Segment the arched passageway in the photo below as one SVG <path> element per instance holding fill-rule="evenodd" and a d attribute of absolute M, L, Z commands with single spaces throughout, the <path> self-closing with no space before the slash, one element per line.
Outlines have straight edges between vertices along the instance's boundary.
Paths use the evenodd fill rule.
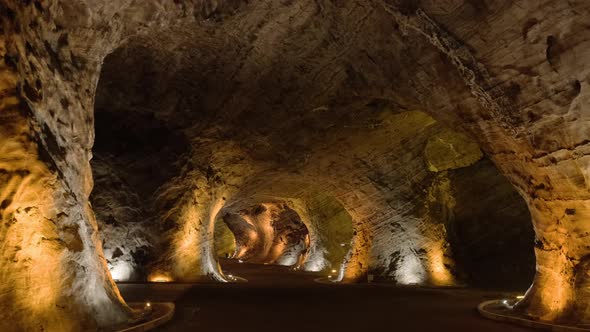
<path fill-rule="evenodd" d="M 317 134 L 306 132 L 308 142 L 302 145 L 297 141 L 305 128 L 295 129 L 292 138 L 273 141 L 263 133 L 274 133 L 276 122 L 241 122 L 244 112 L 254 117 L 262 110 L 243 107 L 217 115 L 217 94 L 201 92 L 201 87 L 226 81 L 225 88 L 235 83 L 222 72 L 216 71 L 190 84 L 184 84 L 197 62 L 201 68 L 213 67 L 222 60 L 214 54 L 236 46 L 229 44 L 206 48 L 200 44 L 212 42 L 212 37 L 199 31 L 198 45 L 184 48 L 186 53 L 162 53 L 153 40 L 144 38 L 130 42 L 106 58 L 98 90 L 97 109 L 97 128 L 104 126 L 105 136 L 97 134 L 95 162 L 100 170 L 101 146 L 109 156 L 131 145 L 118 163 L 112 159 L 103 163 L 128 174 L 135 192 L 124 197 L 139 195 L 145 198 L 138 206 L 131 206 L 131 211 L 151 210 L 152 224 L 137 224 L 135 228 L 145 233 L 142 237 L 152 251 L 159 251 L 144 265 L 153 270 L 151 279 L 166 276 L 166 280 L 206 280 L 212 272 L 221 275 L 214 257 L 199 270 L 189 263 L 181 269 L 193 274 L 186 276 L 165 265 L 196 261 L 212 244 L 213 238 L 199 240 L 197 234 L 208 234 L 195 227 L 193 245 L 202 245 L 189 260 L 172 244 L 180 238 L 188 244 L 186 221 L 191 218 L 200 225 L 206 224 L 202 217 L 210 210 L 212 194 L 223 201 L 217 218 L 241 221 L 247 216 L 245 233 L 259 238 L 241 247 L 266 246 L 253 261 L 265 262 L 273 243 L 268 239 L 271 228 L 258 225 L 256 207 L 265 202 L 281 201 L 297 213 L 310 232 L 310 249 L 300 267 L 307 271 L 319 271 L 345 282 L 381 280 L 405 284 L 423 284 L 441 286 L 468 284 L 488 287 L 509 285 L 522 290 L 530 280 L 532 268 L 532 235 L 525 204 L 471 138 L 422 112 L 396 111 L 388 100 L 372 100 L 367 104 L 342 106 L 337 112 L 349 112 L 348 106 L 371 123 L 366 126 L 355 125 L 359 119 L 342 118 L 340 123 L 330 119 L 329 110 L 306 113 L 305 122 L 324 127 L 323 121 L 331 121 L 332 129 Z M 274 153 L 305 154 L 306 162 L 285 161 Z M 159 175 L 170 174 L 164 181 L 150 175 L 159 168 Z M 149 227 L 153 233 L 165 231 L 166 237 L 149 236 Z M 244 89 L 226 92 L 244 98 Z M 237 183 L 237 190 L 229 189 L 225 181 Z M 265 146 L 257 142 L 269 140 L 278 146 Z M 293 69 L 286 65 L 275 70 L 279 73 Z M 135 131 L 124 130 L 129 123 L 135 123 Z M 99 195 L 103 187 L 97 183 L 94 194 Z M 324 170 L 325 164 L 333 175 L 322 174 Z M 195 194 L 194 198 L 183 197 L 187 192 Z M 236 258 L 252 255 L 238 252 Z M 108 211 L 118 211 L 117 206 L 111 206 Z M 234 59 L 226 59 L 227 65 L 233 64 Z M 522 255 L 507 255 L 516 250 Z M 204 129 L 216 127 L 211 133 Z"/>
<path fill-rule="evenodd" d="M 523 284 L 507 277 L 514 274 L 529 279 L 534 249 L 536 269 L 533 284 L 513 312 L 542 321 L 580 324 L 588 320 L 587 280 L 588 130 L 587 111 L 588 6 L 582 2 L 545 1 L 532 5 L 524 2 L 420 1 L 256 1 L 8 1 L 1 2 L 0 199 L 2 263 L 0 292 L 1 328 L 59 331 L 94 329 L 134 318 L 112 279 L 157 279 L 179 281 L 228 281 L 218 264 L 214 244 L 215 222 L 221 217 L 266 202 L 283 201 L 306 223 L 310 236 L 309 253 L 301 264 L 304 270 L 325 271 L 338 264 L 338 282 L 356 283 L 370 280 L 436 286 L 491 283 L 490 279 Z M 322 237 L 322 225 L 330 225 L 331 216 L 318 214 L 318 205 L 338 207 L 337 222 L 349 222 L 352 235 L 344 250 L 325 250 L 333 237 Z M 523 219 L 531 217 L 534 235 Z M 345 256 L 339 264 L 329 255 Z"/>
<path fill-rule="evenodd" d="M 230 257 L 243 261 L 261 264 L 275 264 L 287 266 L 295 266 L 303 260 L 309 244 L 309 232 L 297 213 L 281 203 L 267 203 L 254 206 L 237 214 L 229 214 L 223 217 L 223 222 L 236 237 L 236 250 Z"/>

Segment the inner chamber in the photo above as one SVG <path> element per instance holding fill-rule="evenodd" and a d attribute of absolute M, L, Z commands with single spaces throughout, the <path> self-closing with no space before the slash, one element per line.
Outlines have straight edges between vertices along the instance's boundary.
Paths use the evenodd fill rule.
<path fill-rule="evenodd" d="M 92 162 L 95 184 L 91 199 L 100 226 L 108 267 L 116 281 L 182 281 L 166 268 L 181 250 L 205 268 L 185 267 L 206 280 L 211 273 L 223 275 L 223 263 L 233 260 L 246 263 L 287 265 L 294 271 L 315 272 L 336 281 L 346 281 L 348 272 L 357 280 L 380 280 L 403 284 L 464 285 L 525 290 L 534 275 L 533 232 L 526 203 L 468 136 L 444 125 L 423 112 L 402 110 L 392 100 L 338 95 L 319 109 L 291 104 L 311 91 L 294 89 L 288 84 L 274 85 L 272 78 L 293 75 L 298 62 L 287 61 L 276 64 L 244 87 L 228 68 L 237 68 L 234 57 L 220 55 L 237 51 L 236 47 L 195 28 L 183 42 L 163 40 L 163 35 L 135 39 L 106 57 L 98 87 L 95 110 L 96 136 Z M 353 83 L 351 75 L 340 83 L 345 91 Z M 220 202 L 219 210 L 211 216 L 212 199 Z M 298 119 L 292 120 L 288 108 L 298 107 Z M 192 240 L 185 234 L 208 233 Z"/>
<path fill-rule="evenodd" d="M 70 331 L 104 329 L 145 318 L 150 303 L 183 289 L 188 291 L 177 300 L 181 314 L 169 330 L 192 330 L 197 308 L 215 309 L 200 317 L 218 317 L 211 326 L 236 330 L 252 317 L 249 326 L 258 331 L 262 311 L 266 329 L 289 330 L 294 311 L 301 323 L 318 312 L 337 315 L 323 321 L 322 330 L 375 330 L 389 324 L 404 330 L 459 330 L 495 330 L 491 323 L 463 314 L 480 302 L 479 311 L 487 317 L 508 314 L 514 323 L 588 326 L 589 316 L 590 155 L 587 60 L 590 56 L 587 37 L 589 9 L 579 1 L 512 2 L 506 1 L 272 1 L 214 0 L 158 1 L 30 1 L 4 0 L 0 5 L 0 242 L 0 313 L 0 330 Z M 252 311 L 231 322 L 215 314 Z M 250 283 L 230 284 L 244 273 Z M 303 287 L 276 287 L 277 280 Z"/>

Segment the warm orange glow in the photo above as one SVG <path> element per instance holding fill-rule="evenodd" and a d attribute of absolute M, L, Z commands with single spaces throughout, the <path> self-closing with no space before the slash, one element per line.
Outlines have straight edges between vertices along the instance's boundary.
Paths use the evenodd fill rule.
<path fill-rule="evenodd" d="M 353 237 L 350 250 L 347 255 L 345 262 L 342 266 L 340 274 L 338 279 L 345 282 L 356 281 L 360 280 L 367 273 L 369 265 L 370 255 L 370 243 L 372 242 L 373 236 L 372 232 L 367 227 L 356 227 L 357 234 Z M 356 216 L 352 215 L 354 219 Z"/>
<path fill-rule="evenodd" d="M 241 259 L 239 258 L 243 258 L 246 254 L 248 250 L 248 248 L 244 246 L 241 246 L 237 254 L 236 253 L 236 258 Z"/>
<path fill-rule="evenodd" d="M 40 318 L 49 322 L 48 326 L 61 324 L 61 318 L 54 315 L 56 306 L 60 300 L 60 294 L 70 279 L 65 275 L 62 265 L 65 257 L 71 253 L 56 239 L 60 239 L 59 231 L 54 223 L 50 219 L 55 219 L 55 204 L 53 198 L 52 185 L 55 180 L 51 175 L 46 174 L 43 165 L 29 160 L 28 164 L 32 174 L 24 177 L 17 175 L 12 177 L 5 186 L 0 186 L 0 196 L 2 200 L 10 198 L 11 204 L 2 209 L 2 220 L 9 214 L 14 219 L 4 231 L 1 259 L 13 262 L 18 269 L 4 271 L 0 293 L 10 296 L 17 303 L 27 310 L 22 314 Z M 7 152 L 1 157 L 14 157 L 17 161 L 19 156 L 0 149 L 2 153 Z M 16 161 L 12 167 L 21 167 Z M 20 151 L 13 149 L 15 154 Z M 30 207 L 25 210 L 21 207 Z"/>
<path fill-rule="evenodd" d="M 249 242 L 256 242 L 258 239 L 258 233 L 254 230 L 249 230 L 248 233 Z"/>
<path fill-rule="evenodd" d="M 183 210 L 181 219 L 187 221 L 182 224 L 182 228 L 180 230 L 175 236 L 172 247 L 173 247 L 174 257 L 173 275 L 181 279 L 186 280 L 195 279 L 195 267 L 200 266 L 200 254 L 198 247 L 199 232 L 201 231 L 200 226 L 198 222 L 201 217 L 201 213 L 196 208 L 193 204 L 188 204 Z"/>
<path fill-rule="evenodd" d="M 170 276 L 162 274 L 155 274 L 157 275 L 150 276 L 148 279 L 149 282 L 163 283 L 172 282 L 173 280 Z"/>
<path fill-rule="evenodd" d="M 268 255 L 269 262 L 273 262 L 283 255 L 286 249 L 286 245 L 284 242 L 280 241 L 274 245 L 271 249 Z"/>
<path fill-rule="evenodd" d="M 435 285 L 440 286 L 452 285 L 454 283 L 454 279 L 448 268 L 444 265 L 445 261 L 443 245 L 442 241 L 433 244 L 427 254 L 430 273 L 431 282 Z"/>
<path fill-rule="evenodd" d="M 182 215 L 180 219 L 185 221 L 182 225 L 181 229 L 176 233 L 172 246 L 173 250 L 173 267 L 172 274 L 176 280 L 189 281 L 193 281 L 198 280 L 204 276 L 211 275 L 222 281 L 223 279 L 217 266 L 214 253 L 214 237 L 215 219 L 223 206 L 224 200 L 220 198 L 213 201 L 208 201 L 208 205 L 204 204 L 196 204 L 193 202 L 198 202 L 201 192 L 194 192 L 195 198 L 193 201 L 187 203 L 183 210 Z M 220 193 L 220 197 L 224 196 Z"/>
<path fill-rule="evenodd" d="M 560 316 L 567 310 L 571 300 L 574 296 L 569 279 L 568 272 L 569 264 L 568 260 L 564 254 L 562 253 L 555 255 L 545 254 L 548 264 L 544 266 L 537 266 L 538 276 L 536 282 L 543 286 L 536 289 L 538 297 L 541 301 L 541 304 L 545 309 L 547 313 L 539 318 L 543 320 L 553 320 Z"/>

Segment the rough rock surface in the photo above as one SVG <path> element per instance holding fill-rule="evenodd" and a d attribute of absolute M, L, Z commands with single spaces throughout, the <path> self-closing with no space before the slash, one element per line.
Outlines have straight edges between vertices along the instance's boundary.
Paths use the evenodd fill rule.
<path fill-rule="evenodd" d="M 340 202 L 333 197 L 327 195 L 320 192 L 307 191 L 303 197 L 289 202 L 293 209 L 298 212 L 309 231 L 310 239 L 309 247 L 304 261 L 301 267 L 304 270 L 317 272 L 322 271 L 332 274 L 334 270 L 341 271 L 346 256 L 349 251 L 353 236 L 353 223 L 352 218 Z"/>
<path fill-rule="evenodd" d="M 131 188 L 126 177 L 119 177 L 117 171 L 111 167 L 114 164 L 95 156 L 92 163 L 95 187 L 101 189 L 93 191 L 90 198 L 99 226 L 105 257 L 112 276 L 116 281 L 122 281 L 145 280 L 147 276 L 149 263 L 153 261 L 155 253 L 159 251 L 157 247 L 158 240 L 157 223 L 151 215 L 150 206 L 143 197 Z"/>
<path fill-rule="evenodd" d="M 239 214 L 232 214 L 224 217 L 224 221 L 236 237 L 236 250 L 234 258 L 252 263 L 265 264 L 275 264 L 293 266 L 301 262 L 306 253 L 308 241 L 308 231 L 297 213 L 282 203 L 267 203 L 257 205 L 249 209 L 240 211 Z"/>
<path fill-rule="evenodd" d="M 107 259 L 129 259 L 144 242 L 103 244 L 88 198 L 94 186 L 90 161 L 94 150 L 97 156 L 97 207 L 103 225 L 116 219 L 119 229 L 153 229 L 157 237 L 149 273 L 166 274 L 177 280 L 224 279 L 217 264 L 213 244 L 215 219 L 267 201 L 290 201 L 302 220 L 310 195 L 317 193 L 341 204 L 351 218 L 353 234 L 339 278 L 357 282 L 371 271 L 403 283 L 454 284 L 459 267 L 472 265 L 462 252 L 473 239 L 466 221 L 480 219 L 486 202 L 471 212 L 462 205 L 470 191 L 467 175 L 480 180 L 479 148 L 515 188 L 527 204 L 535 231 L 536 272 L 533 285 L 516 309 L 542 320 L 579 322 L 590 319 L 588 293 L 589 175 L 588 77 L 590 5 L 585 1 L 359 1 L 287 1 L 193 0 L 177 1 L 95 0 L 5 0 L 0 3 L 2 26 L 0 38 L 0 188 L 1 242 L 0 329 L 35 330 L 61 331 L 87 329 L 123 321 L 131 316 L 108 272 Z M 320 239 L 318 228 L 308 227 L 311 241 Z M 113 169 L 113 177 L 100 177 L 100 168 Z M 118 176 L 123 181 L 120 191 L 112 190 Z M 522 250 L 524 243 L 509 244 L 511 250 Z M 519 223 L 514 238 L 527 232 Z M 457 143 L 467 148 L 461 152 L 453 148 Z M 495 172 L 488 181 L 499 183 Z M 95 126 L 98 140 L 93 151 Z M 490 195 L 501 202 L 503 195 Z"/>
<path fill-rule="evenodd" d="M 221 219 L 218 219 L 215 224 L 214 235 L 214 246 L 217 257 L 230 258 L 235 257 L 238 243 L 237 243 L 235 234 L 231 231 L 227 224 Z"/>

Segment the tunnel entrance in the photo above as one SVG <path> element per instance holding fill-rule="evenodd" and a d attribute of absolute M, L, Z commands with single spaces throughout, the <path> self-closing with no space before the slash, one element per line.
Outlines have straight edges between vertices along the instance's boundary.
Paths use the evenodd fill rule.
<path fill-rule="evenodd" d="M 216 221 L 215 232 L 215 248 L 222 268 L 226 274 L 236 274 L 230 271 L 245 271 L 255 278 L 264 276 L 265 271 L 269 276 L 282 271 L 287 278 L 297 276 L 296 270 L 303 276 L 308 276 L 336 278 L 344 262 L 352 237 L 352 223 L 345 212 L 338 209 L 339 205 L 321 194 L 307 198 L 305 208 L 305 215 L 301 216 L 285 202 L 260 203 L 239 211 L 227 213 Z"/>
<path fill-rule="evenodd" d="M 358 269 L 362 280 L 391 281 L 403 284 L 426 283 L 440 285 L 458 282 L 480 286 L 524 285 L 532 279 L 534 260 L 532 249 L 532 228 L 525 204 L 491 162 L 483 157 L 478 146 L 464 135 L 450 129 L 423 112 L 399 112 L 386 100 L 372 100 L 359 106 L 349 101 L 370 125 L 358 127 L 355 118 L 339 115 L 350 105 L 306 112 L 283 139 L 276 137 L 289 114 L 273 114 L 277 119 L 266 119 L 252 105 L 234 112 L 216 109 L 229 91 L 214 84 L 215 75 L 228 81 L 223 71 L 187 84 L 186 78 L 197 74 L 192 62 L 180 57 L 174 62 L 167 57 L 171 54 L 154 45 L 159 39 L 140 38 L 117 50 L 106 58 L 97 90 L 95 109 L 96 139 L 92 164 L 95 186 L 91 199 L 102 233 L 106 259 L 114 279 L 121 281 L 145 280 L 155 265 L 195 276 L 216 270 L 216 256 L 253 263 L 292 266 L 336 278 L 347 269 Z M 269 203 L 260 203 L 245 209 L 218 214 L 211 207 L 222 209 L 229 202 L 243 199 L 252 194 L 270 197 L 293 197 L 303 202 L 296 211 L 284 206 L 281 219 L 299 219 L 298 223 L 269 224 Z M 206 62 L 202 66 L 212 65 L 218 50 L 209 48 L 197 56 Z M 249 187 L 248 179 L 260 179 L 248 189 L 230 193 L 226 185 Z M 326 177 L 316 165 L 329 165 L 338 176 Z M 173 269 L 162 263 L 163 258 L 187 263 Z M 318 192 L 318 186 L 303 185 L 315 179 L 330 191 Z M 189 250 L 199 250 L 205 257 L 193 257 Z M 296 225 L 300 228 L 281 230 L 279 225 Z M 339 151 L 339 143 L 349 146 L 349 151 Z M 195 264 L 202 266 L 201 272 L 192 271 Z M 364 261 L 354 262 L 362 253 Z M 322 128 L 329 121 L 332 129 Z M 211 37 L 204 36 L 199 45 Z"/>
<path fill-rule="evenodd" d="M 257 205 L 247 210 L 243 210 L 237 213 L 227 214 L 217 224 L 223 223 L 234 234 L 236 246 L 235 252 L 231 254 L 231 258 L 251 263 L 264 264 L 273 264 L 296 267 L 302 263 L 309 247 L 309 231 L 297 213 L 283 203 L 266 203 Z M 224 238 L 216 239 L 216 246 Z"/>
<path fill-rule="evenodd" d="M 136 77 L 121 76 L 122 50 L 118 50 L 106 58 L 97 88 L 95 106 L 95 140 L 91 164 L 94 180 L 94 187 L 90 198 L 98 223 L 108 267 L 115 281 L 145 281 L 150 273 L 150 267 L 162 253 L 161 235 L 171 227 L 170 223 L 163 222 L 162 211 L 168 208 L 158 199 L 161 194 L 162 186 L 169 182 L 181 172 L 189 145 L 187 138 L 174 125 L 157 115 L 155 111 L 146 106 L 148 99 L 144 93 L 155 87 L 149 86 L 151 80 L 146 77 L 150 73 L 139 70 Z M 168 202 L 164 204 L 171 204 L 181 193 L 173 193 Z M 139 57 L 137 61 L 146 65 L 151 60 Z"/>
<path fill-rule="evenodd" d="M 526 203 L 490 160 L 485 157 L 469 166 L 437 173 L 429 189 L 429 197 L 426 201 L 424 212 L 427 220 L 432 223 L 429 228 L 436 229 L 437 225 L 442 226 L 446 235 L 448 248 L 442 261 L 452 262 L 449 269 L 456 279 L 457 284 L 490 289 L 518 290 L 522 293 L 526 290 L 535 274 L 535 256 L 532 244 L 535 238 L 530 215 Z M 433 256 L 433 253 L 426 253 L 426 257 Z"/>
<path fill-rule="evenodd" d="M 293 271 L 300 268 L 306 257 L 310 245 L 308 229 L 298 214 L 284 203 L 275 202 L 258 204 L 247 209 L 232 213 L 227 213 L 217 220 L 215 226 L 215 249 L 222 269 L 226 275 L 234 275 L 238 272 L 231 271 L 242 271 L 246 268 L 238 264 L 245 264 L 250 267 L 245 271 L 250 271 L 258 266 L 265 265 L 286 267 Z M 273 271 L 278 272 L 287 270 L 274 267 Z M 251 278 L 257 274 L 251 274 Z"/>
<path fill-rule="evenodd" d="M 94 178 L 94 189 L 90 197 L 94 212 L 99 222 L 107 262 L 114 279 L 124 281 L 146 279 L 148 265 L 154 260 L 158 247 L 159 238 L 155 235 L 166 229 L 158 217 L 157 201 L 157 190 L 178 173 L 180 167 L 177 163 L 183 152 L 185 141 L 181 134 L 175 133 L 151 114 L 125 108 L 114 108 L 103 104 L 104 99 L 98 98 L 96 112 L 96 141 L 91 162 Z"/>
<path fill-rule="evenodd" d="M 528 208 L 522 197 L 515 191 L 513 187 L 498 171 L 490 160 L 483 159 L 471 167 L 457 170 L 450 174 L 450 180 L 454 188 L 454 206 L 449 212 L 453 219 L 447 223 L 449 234 L 449 242 L 452 248 L 457 266 L 462 273 L 468 285 L 482 288 L 516 290 L 522 293 L 528 288 L 535 274 L 534 233 Z"/>

